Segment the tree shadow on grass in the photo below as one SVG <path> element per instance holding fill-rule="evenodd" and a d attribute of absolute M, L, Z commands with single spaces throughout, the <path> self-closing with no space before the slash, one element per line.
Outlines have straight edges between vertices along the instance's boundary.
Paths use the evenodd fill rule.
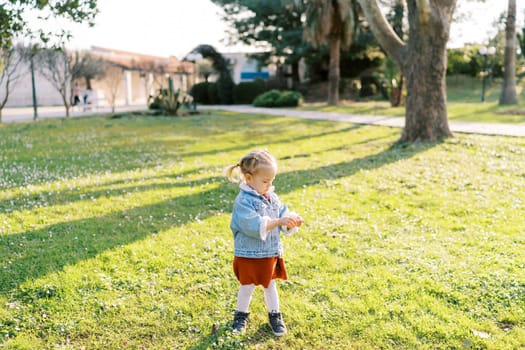
<path fill-rule="evenodd" d="M 65 222 L 38 229 L 0 237 L 0 295 L 8 296 L 14 292 L 20 284 L 61 270 L 68 265 L 72 265 L 83 260 L 92 258 L 105 251 L 140 240 L 152 234 L 193 221 L 196 216 L 203 220 L 226 210 L 223 198 L 230 198 L 232 203 L 238 188 L 224 181 L 215 188 L 193 194 L 178 196 L 162 202 L 112 213 L 102 216 Z M 390 163 L 409 158 L 435 145 L 420 143 L 409 145 L 395 145 L 380 153 L 349 161 L 320 167 L 283 173 L 279 175 L 278 182 L 287 185 L 278 187 L 279 194 L 289 193 L 306 185 L 313 185 L 327 179 L 335 179 L 350 176 L 362 169 L 374 169 Z M 220 178 L 212 177 L 201 180 L 207 183 L 221 181 Z M 166 218 L 167 212 L 183 213 L 186 215 Z M 148 223 L 142 220 L 146 217 L 152 217 Z"/>
<path fill-rule="evenodd" d="M 106 190 L 104 189 L 87 191 L 82 188 L 70 189 L 62 190 L 50 195 L 48 190 L 37 192 L 33 192 L 29 195 L 19 195 L 5 198 L 0 201 L 0 213 L 7 212 L 5 208 L 13 208 L 20 207 L 26 210 L 30 210 L 39 207 L 41 202 L 45 202 L 47 206 L 65 204 L 78 201 L 84 198 L 97 199 L 103 197 L 110 197 L 116 195 L 122 195 L 129 192 L 145 191 L 157 188 L 162 188 L 190 186 L 217 181 L 217 178 L 200 181 L 189 181 L 185 184 L 167 184 L 167 183 L 143 185 L 134 185 L 138 179 L 128 180 L 124 179 L 99 183 L 101 184 L 88 186 L 94 188 L 106 187 L 130 183 L 129 186 Z M 276 144 L 292 142 L 348 132 L 362 127 L 362 125 L 352 125 L 346 128 L 304 135 L 294 138 L 286 139 L 268 140 L 272 145 Z M 244 144 L 223 149 L 215 149 L 212 151 L 181 153 L 181 157 L 191 157 L 218 154 L 222 152 L 229 152 L 247 149 L 260 146 L 260 142 L 254 142 L 251 144 Z M 196 174 L 205 168 L 198 168 L 182 172 L 153 177 L 146 177 L 148 181 L 157 178 L 173 178 L 184 177 Z M 305 156 L 301 154 L 283 158 L 284 159 L 301 157 Z M 366 140 L 359 143 L 368 142 Z"/>
<path fill-rule="evenodd" d="M 295 137 L 283 139 L 271 140 L 267 140 L 270 144 L 289 143 L 305 140 L 311 140 L 319 137 L 323 137 L 331 135 L 340 134 L 358 129 L 364 126 L 360 124 L 353 124 L 350 126 L 345 128 L 322 132 L 314 134 L 307 134 Z M 227 152 L 239 151 L 248 149 L 253 148 L 259 148 L 261 143 L 255 137 L 253 142 L 244 142 L 236 146 L 229 147 L 221 149 L 215 149 L 208 151 L 202 151 L 182 153 L 181 154 L 182 157 L 197 157 L 211 155 Z M 303 120 L 302 119 L 300 124 L 309 123 L 319 123 L 323 121 L 319 121 Z"/>
<path fill-rule="evenodd" d="M 48 206 L 70 204 L 85 199 L 94 200 L 103 197 L 110 197 L 137 192 L 174 187 L 183 187 L 182 183 L 152 183 L 145 185 L 137 184 L 143 181 L 151 181 L 156 179 L 167 178 L 175 179 L 190 176 L 201 172 L 204 168 L 197 168 L 186 171 L 157 176 L 152 176 L 143 178 L 127 179 L 122 179 L 94 184 L 87 186 L 92 190 L 86 190 L 86 186 L 56 191 L 43 190 L 39 192 L 33 192 L 28 195 L 19 195 L 5 198 L 0 201 L 0 213 L 7 213 L 14 208 L 21 208 L 24 210 L 30 210 L 36 208 L 41 207 L 40 203 L 44 202 Z M 120 186 L 119 188 L 105 189 L 112 186 Z M 190 182 L 186 186 L 194 185 Z"/>

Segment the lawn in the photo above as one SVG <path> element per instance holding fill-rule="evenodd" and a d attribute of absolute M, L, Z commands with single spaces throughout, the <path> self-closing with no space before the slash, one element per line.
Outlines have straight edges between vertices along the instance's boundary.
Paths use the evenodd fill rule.
<path fill-rule="evenodd" d="M 478 78 L 474 78 L 463 76 L 453 76 L 448 78 L 447 82 L 448 114 L 448 120 L 453 121 L 484 122 L 489 123 L 508 123 L 512 124 L 525 123 L 525 103 L 523 102 L 517 105 L 503 106 L 499 106 L 498 102 L 501 89 L 500 82 L 496 81 L 488 83 L 485 95 L 486 102 L 480 102 L 481 90 L 481 82 Z M 368 101 L 364 102 L 348 101 L 343 101 L 337 106 L 327 106 L 326 103 L 309 103 L 302 107 L 303 109 L 352 114 L 368 114 L 384 116 L 392 116 L 405 117 L 405 107 L 391 107 L 389 101 Z M 525 101 L 525 90 L 522 85 L 518 85 L 519 100 Z"/>
<path fill-rule="evenodd" d="M 0 130 L 0 305 L 0 346 L 9 349 L 406 349 L 516 349 L 525 347 L 525 221 L 525 138 L 460 135 L 441 143 L 396 144 L 400 129 L 260 115 L 213 113 L 182 118 L 150 117 L 131 115 L 118 119 L 98 117 L 40 121 L 36 123 L 1 125 Z M 243 154 L 256 147 L 268 148 L 279 160 L 279 173 L 274 184 L 283 201 L 306 219 L 300 232 L 284 239 L 289 280 L 278 284 L 283 312 L 290 333 L 278 340 L 269 331 L 260 289 L 254 297 L 247 334 L 234 336 L 229 332 L 238 288 L 231 267 L 233 245 L 229 224 L 231 206 L 239 188 L 222 178 L 222 167 L 238 161 Z"/>

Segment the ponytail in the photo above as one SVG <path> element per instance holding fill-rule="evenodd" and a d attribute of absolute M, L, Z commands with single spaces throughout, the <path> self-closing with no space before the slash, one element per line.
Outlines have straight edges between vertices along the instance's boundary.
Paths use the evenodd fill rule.
<path fill-rule="evenodd" d="M 223 171 L 224 175 L 232 182 L 239 182 L 240 180 L 240 176 L 234 176 L 234 172 L 235 168 L 239 167 L 240 169 L 240 165 L 238 162 L 237 164 L 233 164 L 226 167 L 225 168 Z"/>

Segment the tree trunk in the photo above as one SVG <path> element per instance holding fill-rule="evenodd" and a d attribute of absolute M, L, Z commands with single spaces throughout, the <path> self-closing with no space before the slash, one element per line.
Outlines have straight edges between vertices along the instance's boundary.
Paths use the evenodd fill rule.
<path fill-rule="evenodd" d="M 7 102 L 9 93 L 9 89 L 7 86 L 5 94 L 4 99 L 0 105 L 0 123 L 2 123 L 2 112 Z"/>
<path fill-rule="evenodd" d="M 456 0 L 431 1 L 427 0 L 407 0 L 409 23 L 409 37 L 407 44 L 399 38 L 382 14 L 377 0 L 358 0 L 374 34 L 383 48 L 398 66 L 406 79 L 407 92 L 405 126 L 400 142 L 433 141 L 453 136 L 448 125 L 446 102 L 446 44 L 448 40 L 451 21 L 455 6 Z"/>
<path fill-rule="evenodd" d="M 398 107 L 402 105 L 404 105 L 403 97 L 404 81 L 404 75 L 400 73 L 399 77 L 399 81 L 398 86 L 394 87 L 392 90 L 390 95 L 390 99 L 391 107 Z"/>
<path fill-rule="evenodd" d="M 85 78 L 84 76 L 86 84 L 86 89 L 91 90 L 92 90 L 91 80 L 90 78 L 86 76 Z"/>
<path fill-rule="evenodd" d="M 407 90 L 405 125 L 401 139 L 402 142 L 425 141 L 434 141 L 452 136 L 448 123 L 446 101 L 446 41 L 439 43 L 427 36 L 422 35 L 411 41 L 413 52 L 418 52 L 417 56 L 409 59 L 405 67 Z"/>
<path fill-rule="evenodd" d="M 502 89 L 499 101 L 499 105 L 517 104 L 518 100 L 516 90 L 516 0 L 508 0 L 508 9 L 505 35 L 506 37 L 506 41 L 504 57 L 504 72 Z"/>
<path fill-rule="evenodd" d="M 297 62 L 290 63 L 291 67 L 292 89 L 294 89 L 294 90 L 298 88 L 300 84 L 299 64 L 298 60 Z"/>
<path fill-rule="evenodd" d="M 67 103 L 67 98 L 66 93 L 61 93 L 62 95 L 63 102 L 66 112 L 66 118 L 69 118 L 70 116 L 70 106 L 68 102 Z"/>
<path fill-rule="evenodd" d="M 339 35 L 332 35 L 330 38 L 330 52 L 329 75 L 328 100 L 327 101 L 328 105 L 337 105 L 339 100 L 339 91 L 340 69 L 340 52 L 341 40 Z"/>

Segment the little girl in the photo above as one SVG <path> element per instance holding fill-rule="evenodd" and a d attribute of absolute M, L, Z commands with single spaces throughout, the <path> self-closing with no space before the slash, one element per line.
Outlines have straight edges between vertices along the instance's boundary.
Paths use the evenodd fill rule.
<path fill-rule="evenodd" d="M 225 170 L 226 176 L 232 181 L 241 180 L 239 193 L 235 200 L 230 227 L 233 233 L 234 241 L 234 257 L 233 266 L 234 272 L 241 285 L 238 293 L 237 308 L 234 317 L 233 329 L 235 333 L 244 332 L 249 314 L 249 305 L 254 291 L 257 285 L 262 285 L 264 290 L 264 298 L 269 317 L 269 324 L 275 336 L 283 336 L 287 331 L 280 310 L 276 282 L 277 277 L 286 281 L 287 274 L 283 258 L 283 249 L 279 232 L 290 233 L 296 232 L 303 222 L 302 218 L 296 214 L 290 212 L 280 201 L 272 185 L 277 169 L 276 159 L 266 150 L 254 150 L 245 155 L 238 164 L 228 166 Z M 236 179 L 233 175 L 237 167 L 240 174 Z"/>

